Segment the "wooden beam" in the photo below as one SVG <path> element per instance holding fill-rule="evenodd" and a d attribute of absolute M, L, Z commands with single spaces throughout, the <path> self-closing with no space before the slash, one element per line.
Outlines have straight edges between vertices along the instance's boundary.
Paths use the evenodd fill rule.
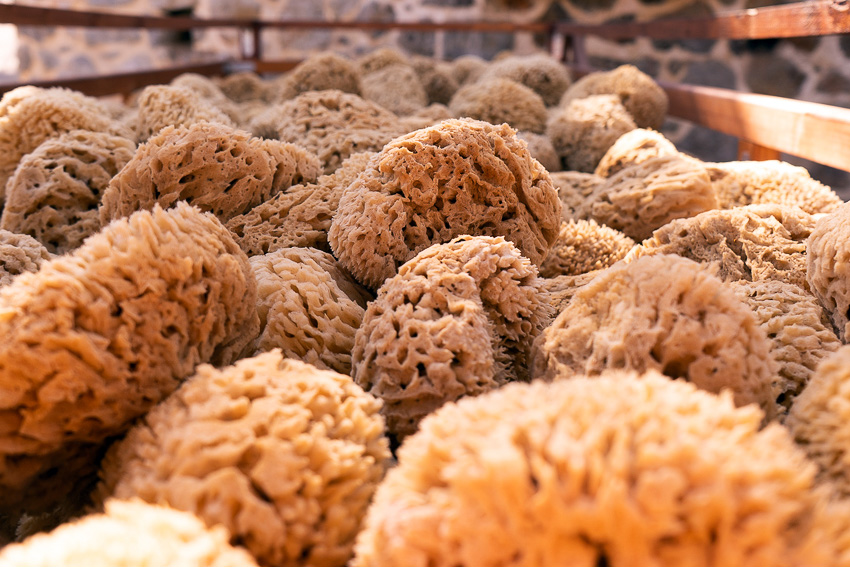
<path fill-rule="evenodd" d="M 251 22 L 247 20 L 221 19 L 202 19 L 186 17 L 167 17 L 143 16 L 35 7 L 16 4 L 0 4 L 0 23 L 30 26 L 66 26 L 104 28 L 128 28 L 185 30 L 212 27 L 250 27 Z"/>
<path fill-rule="evenodd" d="M 426 22 L 420 23 L 396 22 L 354 21 L 350 22 L 340 21 L 305 20 L 280 20 L 276 21 L 261 21 L 262 25 L 267 28 L 322 29 L 364 31 L 388 30 L 419 31 L 433 32 L 441 31 L 484 32 L 506 32 L 510 33 L 519 32 L 550 33 L 554 28 L 554 24 L 548 23 L 481 22 L 444 22 L 438 23 Z"/>
<path fill-rule="evenodd" d="M 748 141 L 743 140 L 739 140 L 738 147 L 738 160 L 745 161 L 751 160 L 756 161 L 777 160 L 781 160 L 781 152 L 777 150 L 758 145 Z"/>
<path fill-rule="evenodd" d="M 197 73 L 205 75 L 223 75 L 228 67 L 226 61 L 206 64 L 188 65 L 175 67 L 134 72 L 44 81 L 12 82 L 0 83 L 0 95 L 15 88 L 25 85 L 31 85 L 45 88 L 52 87 L 63 87 L 76 90 L 91 96 L 104 96 L 114 94 L 126 94 L 145 86 L 153 84 L 164 84 L 183 73 Z"/>
<path fill-rule="evenodd" d="M 850 110 L 822 104 L 764 95 L 738 92 L 724 89 L 659 82 L 667 93 L 670 101 L 669 114 L 733 136 L 756 145 L 804 158 L 850 172 Z"/>
<path fill-rule="evenodd" d="M 850 3 L 846 0 L 819 0 L 731 12 L 712 17 L 664 19 L 646 22 L 627 22 L 593 25 L 562 23 L 556 25 L 556 31 L 568 35 L 591 35 L 613 40 L 646 37 L 653 39 L 677 40 L 692 39 L 759 39 L 816 36 L 850 33 Z"/>

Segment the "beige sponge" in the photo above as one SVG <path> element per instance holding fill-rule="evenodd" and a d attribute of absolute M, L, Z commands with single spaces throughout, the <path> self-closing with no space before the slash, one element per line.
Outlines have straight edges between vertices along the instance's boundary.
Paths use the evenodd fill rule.
<path fill-rule="evenodd" d="M 850 231 L 850 204 L 845 203 L 834 212 L 818 220 L 806 244 L 806 263 L 805 278 L 811 289 L 829 314 L 834 328 L 843 342 L 847 343 L 850 336 L 850 241 L 847 236 Z"/>
<path fill-rule="evenodd" d="M 571 220 L 562 224 L 558 237 L 540 268 L 541 276 L 549 278 L 565 275 L 578 275 L 605 268 L 624 258 L 635 245 L 634 241 L 617 230 L 599 224 L 592 220 Z"/>
<path fill-rule="evenodd" d="M 256 286 L 247 258 L 218 219 L 184 203 L 166 212 L 158 207 L 112 223 L 72 253 L 46 262 L 37 273 L 22 274 L 0 292 L 0 405 L 0 488 L 4 495 L 0 511 L 49 507 L 71 489 L 75 478 L 67 469 L 77 467 L 79 454 L 91 458 L 102 442 L 125 431 L 133 421 L 175 389 L 202 361 L 225 365 L 236 359 L 257 335 Z"/>
<path fill-rule="evenodd" d="M 62 254 L 80 246 L 84 239 L 100 230 L 101 224 L 98 211 L 102 196 L 111 180 L 135 156 L 136 143 L 124 137 L 82 130 L 75 130 L 55 138 L 48 139 L 22 160 L 14 175 L 7 185 L 7 200 L 0 221 L 0 228 L 32 236 L 43 244 L 51 253 Z"/>
<path fill-rule="evenodd" d="M 285 357 L 301 360 L 322 369 L 330 369 L 345 374 L 351 374 L 351 356 L 355 334 L 362 321 L 366 305 L 371 296 L 353 280 L 329 253 L 310 248 L 281 248 L 272 253 L 251 257 L 251 266 L 258 285 L 258 309 L 261 325 L 261 331 L 256 346 L 257 353 L 279 348 Z"/>
<path fill-rule="evenodd" d="M 123 567 L 257 567 L 257 563 L 249 553 L 228 543 L 229 533 L 221 526 L 208 528 L 194 515 L 164 507 L 147 504 L 138 500 L 112 500 L 106 503 L 105 513 L 89 515 L 75 522 L 64 525 L 50 533 L 37 535 L 20 544 L 7 546 L 0 551 L 0 567 L 54 567 L 58 566 Z"/>
<path fill-rule="evenodd" d="M 638 128 L 622 134 L 602 157 L 597 166 L 594 173 L 602 177 L 610 177 L 625 168 L 634 165 L 638 165 L 649 159 L 661 156 L 674 155 L 679 153 L 673 144 L 662 134 L 650 129 Z"/>
<path fill-rule="evenodd" d="M 170 127 L 188 126 L 200 122 L 215 122 L 226 126 L 235 127 L 234 121 L 213 102 L 205 98 L 195 90 L 184 87 L 165 85 L 153 85 L 145 88 L 140 95 L 138 101 L 138 115 L 136 119 L 138 124 L 138 136 L 141 141 L 145 141 L 159 133 L 163 128 Z"/>
<path fill-rule="evenodd" d="M 37 272 L 43 263 L 50 259 L 50 254 L 42 244 L 30 236 L 9 231 L 4 229 L 0 229 L 0 286 L 4 286 L 12 282 L 15 277 L 21 274 L 29 272 Z"/>
<path fill-rule="evenodd" d="M 771 355 L 771 343 L 752 310 L 706 267 L 684 258 L 669 254 L 641 258 L 629 264 L 620 263 L 604 271 L 574 294 L 571 301 L 550 326 L 535 341 L 532 353 L 532 377 L 549 380 L 568 378 L 584 374 L 595 375 L 613 369 L 655 370 L 673 378 L 685 379 L 708 391 L 716 393 L 730 389 L 738 406 L 757 402 L 771 419 L 777 412 L 773 381 L 778 368 Z"/>
<path fill-rule="evenodd" d="M 383 67 L 362 77 L 361 82 L 361 89 L 363 98 L 379 105 L 400 116 L 410 115 L 427 106 L 429 101 L 427 92 L 421 82 L 418 73 L 408 64 L 395 64 Z"/>
<path fill-rule="evenodd" d="M 157 135 L 141 145 L 133 158 L 112 180 L 102 199 L 100 218 L 103 224 L 139 210 L 149 210 L 157 203 L 166 209 L 180 201 L 186 201 L 206 211 L 212 212 L 224 222 L 251 209 L 294 184 L 315 180 L 320 172 L 320 164 L 316 156 L 293 144 L 251 137 L 250 133 L 215 123 L 201 122 L 186 126 L 165 128 Z"/>
<path fill-rule="evenodd" d="M 531 89 L 513 80 L 501 77 L 492 77 L 461 87 L 450 100 L 449 107 L 455 116 L 472 118 L 495 124 L 507 123 L 517 130 L 525 130 L 542 134 L 546 128 L 546 109 L 542 98 Z"/>
<path fill-rule="evenodd" d="M 433 127 L 416 131 L 390 142 L 344 192 L 328 235 L 332 249 L 343 265 L 362 283 L 375 289 L 396 272 L 399 266 L 432 244 L 446 242 L 460 235 L 504 236 L 515 244 L 522 254 L 536 264 L 541 262 L 556 238 L 560 222 L 560 202 L 547 172 L 528 152 L 526 145 L 507 124 L 497 126 L 469 119 L 445 120 Z"/>
<path fill-rule="evenodd" d="M 98 496 L 133 497 L 197 514 L 208 526 L 222 525 L 231 533 L 231 541 L 245 546 L 261 565 L 287 567 L 314 565 L 318 567 L 343 567 L 350 558 L 353 543 L 378 482 L 382 479 L 390 455 L 377 400 L 360 390 L 349 377 L 284 358 L 275 350 L 220 369 L 204 364 L 184 385 L 137 424 L 122 441 L 112 447 L 103 462 Z"/>
<path fill-rule="evenodd" d="M 483 565 L 494 567 L 600 566 L 727 567 L 810 565 L 836 567 L 835 518 L 824 513 L 827 502 L 823 492 L 813 490 L 815 469 L 780 424 L 761 428 L 762 414 L 755 407 L 735 408 L 728 396 L 715 396 L 651 372 L 643 376 L 623 372 L 607 377 L 546 383 L 512 384 L 483 396 L 449 404 L 422 422 L 420 431 L 398 450 L 399 462 L 379 488 L 358 541 L 352 567 Z"/>

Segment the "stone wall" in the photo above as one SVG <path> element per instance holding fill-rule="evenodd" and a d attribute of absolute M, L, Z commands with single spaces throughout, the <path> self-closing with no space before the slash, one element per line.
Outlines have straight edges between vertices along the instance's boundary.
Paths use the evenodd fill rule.
<path fill-rule="evenodd" d="M 199 17 L 286 18 L 420 22 L 487 20 L 509 20 L 517 22 L 564 21 L 595 23 L 704 15 L 780 3 L 772 0 L 39 0 L 40 5 L 146 14 L 193 13 Z M 606 69 L 630 61 L 655 78 L 789 97 L 850 107 L 850 35 L 786 40 L 734 41 L 718 40 L 652 41 L 645 39 L 617 42 L 589 39 L 587 46 L 593 65 Z M 146 31 L 19 28 L 20 75 L 24 78 L 62 76 L 136 69 L 202 58 L 238 55 L 244 38 L 234 30 L 212 30 L 188 36 L 167 32 Z M 381 46 L 397 46 L 412 52 L 445 59 L 471 52 L 489 58 L 506 49 L 526 53 L 543 48 L 545 38 L 529 34 L 489 33 L 485 34 L 404 32 L 296 31 L 264 31 L 263 47 L 266 58 L 302 58 L 315 51 L 328 49 L 355 56 Z M 736 159 L 736 141 L 724 135 L 672 119 L 664 130 L 680 147 L 710 161 Z M 790 158 L 789 160 L 809 166 L 815 176 L 834 186 L 850 187 L 846 174 Z"/>

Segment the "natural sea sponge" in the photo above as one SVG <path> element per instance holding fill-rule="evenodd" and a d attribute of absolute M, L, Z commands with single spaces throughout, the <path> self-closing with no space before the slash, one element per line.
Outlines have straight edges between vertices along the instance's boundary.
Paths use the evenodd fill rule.
<path fill-rule="evenodd" d="M 227 97 L 212 78 L 196 73 L 182 73 L 173 79 L 169 84 L 170 86 L 186 88 L 195 92 L 205 99 L 212 101 L 219 101 L 223 100 Z"/>
<path fill-rule="evenodd" d="M 367 302 L 371 297 L 342 269 L 331 255 L 319 250 L 307 248 L 283 248 L 271 253 L 252 257 L 250 262 L 258 287 L 258 311 L 262 328 L 255 347 L 257 353 L 280 349 L 285 357 L 298 359 L 322 369 L 330 369 L 347 375 L 351 373 L 351 355 L 356 330 L 360 326 Z"/>
<path fill-rule="evenodd" d="M 599 162 L 594 173 L 602 177 L 609 177 L 627 167 L 640 164 L 649 159 L 660 156 L 675 155 L 679 153 L 673 144 L 661 133 L 648 129 L 638 128 L 625 133 L 608 149 Z"/>
<path fill-rule="evenodd" d="M 6 203 L 0 221 L 0 228 L 34 237 L 52 253 L 62 254 L 80 246 L 84 239 L 100 230 L 101 226 L 98 210 L 102 196 L 112 178 L 131 160 L 136 150 L 136 143 L 124 137 L 75 129 L 56 138 L 48 139 L 32 152 L 24 157 L 7 185 Z"/>
<path fill-rule="evenodd" d="M 588 283 L 599 274 L 599 270 L 576 275 L 563 275 L 550 278 L 543 278 L 541 286 L 545 293 L 549 303 L 554 309 L 554 313 L 557 315 L 564 309 L 579 288 Z"/>
<path fill-rule="evenodd" d="M 195 91 L 184 87 L 161 85 L 153 85 L 145 88 L 139 96 L 138 105 L 138 133 L 140 141 L 145 141 L 157 134 L 165 127 L 187 126 L 203 121 L 219 123 L 226 126 L 235 127 L 234 123 L 228 115 L 212 102 L 204 98 Z"/>
<path fill-rule="evenodd" d="M 835 565 L 834 518 L 824 512 L 826 496 L 813 488 L 815 470 L 780 424 L 760 428 L 762 414 L 754 407 L 735 408 L 728 396 L 717 397 L 655 374 L 620 373 L 612 376 L 547 383 L 513 384 L 480 397 L 449 404 L 422 422 L 421 429 L 398 450 L 398 463 L 379 488 L 356 546 L 352 567 L 389 567 L 401 565 L 484 565 L 494 567 L 596 566 L 611 565 L 746 567 L 754 565 Z"/>
<path fill-rule="evenodd" d="M 153 567 L 169 565 L 184 567 L 256 567 L 256 562 L 246 550 L 229 545 L 227 531 L 220 526 L 208 528 L 194 515 L 164 507 L 147 504 L 137 500 L 130 501 L 112 500 L 107 502 L 105 513 L 89 515 L 75 522 L 61 526 L 49 534 L 39 534 L 20 544 L 6 546 L 0 553 L 0 567 L 55 567 L 59 565 L 97 567 Z"/>
<path fill-rule="evenodd" d="M 372 160 L 366 170 L 345 190 L 328 234 L 330 244 L 339 261 L 362 283 L 375 289 L 395 273 L 399 266 L 432 244 L 446 242 L 460 235 L 504 236 L 515 244 L 522 254 L 536 264 L 541 262 L 556 238 L 560 222 L 560 202 L 547 172 L 528 152 L 525 145 L 508 125 L 497 126 L 469 119 L 452 120 L 394 139 Z"/>
<path fill-rule="evenodd" d="M 562 206 L 562 221 L 569 221 L 575 219 L 576 211 L 584 208 L 590 197 L 604 181 L 604 179 L 592 173 L 586 173 L 574 171 L 560 171 L 551 174 L 551 179 L 557 190 Z"/>
<path fill-rule="evenodd" d="M 564 275 L 577 275 L 606 268 L 623 258 L 635 245 L 634 241 L 617 230 L 599 224 L 592 220 L 571 220 L 562 224 L 558 237 L 540 268 L 541 276 L 548 278 Z"/>
<path fill-rule="evenodd" d="M 0 287 L 5 286 L 13 281 L 16 275 L 29 272 L 37 272 L 43 263 L 50 259 L 50 255 L 45 247 L 38 241 L 27 235 L 12 232 L 4 229 L 0 229 Z"/>
<path fill-rule="evenodd" d="M 336 90 L 357 95 L 360 91 L 360 74 L 354 62 L 333 53 L 325 52 L 312 55 L 296 67 L 279 82 L 279 92 L 271 94 L 277 102 L 291 99 L 306 92 L 315 91 Z"/>
<path fill-rule="evenodd" d="M 818 220 L 806 243 L 806 263 L 805 278 L 811 290 L 828 312 L 833 326 L 842 342 L 847 343 L 850 336 L 850 241 L 847 236 L 850 229 L 850 204 L 845 203 L 834 212 Z"/>
<path fill-rule="evenodd" d="M 103 224 L 142 209 L 152 209 L 155 203 L 167 208 L 179 201 L 187 201 L 205 211 L 212 212 L 224 222 L 251 209 L 294 184 L 315 180 L 321 170 L 318 159 L 301 147 L 288 143 L 251 137 L 249 133 L 216 123 L 202 122 L 180 127 L 167 127 L 140 147 L 132 159 L 112 180 L 102 199 L 100 217 Z"/>
<path fill-rule="evenodd" d="M 269 200 L 253 208 L 245 214 L 234 217 L 226 223 L 227 228 L 233 232 L 241 248 L 250 256 L 269 253 L 281 248 L 294 246 L 315 248 L 329 252 L 328 235 L 332 218 L 337 209 L 342 193 L 366 167 L 375 152 L 365 152 L 351 155 L 333 174 L 321 176 L 315 183 L 294 185 L 280 192 Z"/>
<path fill-rule="evenodd" d="M 429 101 L 427 93 L 417 73 L 411 66 L 398 64 L 386 66 L 361 77 L 361 90 L 363 98 L 380 105 L 398 115 L 403 116 L 411 114 L 427 106 Z"/>
<path fill-rule="evenodd" d="M 132 135 L 123 125 L 104 112 L 96 99 L 64 88 L 53 88 L 45 89 L 27 86 L 17 88 L 4 94 L 0 102 L 0 206 L 4 199 L 6 184 L 23 156 L 33 151 L 45 140 L 73 130 L 81 129 L 96 132 L 107 132 L 128 137 Z"/>
<path fill-rule="evenodd" d="M 354 379 L 365 390 L 382 399 L 389 432 L 398 441 L 415 431 L 420 420 L 442 404 L 465 396 L 481 394 L 512 380 L 527 380 L 527 357 L 531 342 L 548 322 L 550 311 L 535 268 L 512 244 L 500 237 L 461 237 L 449 243 L 432 246 L 401 266 L 398 273 L 382 286 L 375 301 L 370 303 L 356 336 L 352 358 Z"/>
<path fill-rule="evenodd" d="M 326 174 L 333 173 L 349 155 L 369 151 L 378 151 L 388 142 L 403 133 L 399 127 L 397 115 L 374 103 L 367 101 L 356 95 L 331 90 L 305 93 L 294 99 L 276 106 L 254 120 L 251 130 L 257 136 L 273 137 L 300 145 L 320 158 Z"/>
<path fill-rule="evenodd" d="M 582 374 L 595 375 L 611 369 L 655 370 L 673 378 L 685 379 L 708 391 L 717 393 L 725 389 L 731 390 L 737 405 L 758 403 L 770 419 L 776 416 L 776 396 L 771 385 L 778 367 L 770 354 L 771 344 L 751 309 L 706 267 L 673 254 L 639 258 L 631 263 L 621 263 L 610 267 L 576 292 L 571 301 L 550 326 L 533 342 L 531 376 L 548 380 L 568 378 Z"/>
<path fill-rule="evenodd" d="M 4 338 L 0 348 L 0 488 L 3 492 L 2 512 L 21 508 L 35 510 L 55 504 L 74 483 L 68 468 L 97 466 L 79 455 L 91 457 L 103 441 L 126 430 L 130 423 L 171 392 L 201 363 L 227 364 L 236 359 L 260 331 L 256 308 L 256 286 L 247 258 L 217 219 L 185 204 L 165 212 L 158 207 L 112 223 L 73 252 L 44 263 L 36 274 L 22 274 L 0 291 L 0 332 Z"/>
<path fill-rule="evenodd" d="M 830 482 L 844 499 L 850 495 L 850 446 L 848 442 L 850 417 L 850 347 L 842 346 L 817 367 L 806 387 L 796 399 L 785 422 L 798 443 L 819 467 L 821 480 Z"/>
<path fill-rule="evenodd" d="M 623 65 L 613 70 L 605 72 L 594 72 L 578 80 L 567 89 L 560 102 L 560 106 L 567 106 L 574 100 L 602 94 L 616 94 L 633 118 L 638 127 L 660 130 L 666 117 L 668 106 L 668 97 L 662 88 L 650 77 L 632 65 Z"/>
<path fill-rule="evenodd" d="M 636 128 L 636 124 L 616 95 L 596 95 L 574 101 L 553 113 L 546 127 L 546 132 L 559 156 L 565 165 L 565 169 L 593 173 L 605 154 L 622 135 Z"/>
<path fill-rule="evenodd" d="M 841 198 L 828 187 L 813 179 L 805 168 L 794 166 L 785 162 L 770 160 L 768 161 L 746 161 L 719 163 L 707 163 L 706 166 L 717 195 L 720 208 L 731 208 L 752 204 L 777 204 L 789 206 L 796 206 L 811 214 L 834 212 L 842 203 Z"/>
<path fill-rule="evenodd" d="M 504 77 L 518 82 L 530 88 L 540 95 L 546 106 L 557 106 L 562 96 L 571 83 L 567 68 L 560 62 L 548 55 L 542 54 L 535 54 L 528 56 L 511 56 L 493 63 L 488 67 L 481 80 L 487 77 Z"/>
<path fill-rule="evenodd" d="M 218 370 L 208 365 L 200 366 L 195 376 L 144 418 L 104 458 L 98 496 L 133 497 L 195 513 L 209 526 L 220 524 L 230 531 L 232 540 L 246 547 L 261 565 L 339 567 L 345 565 L 376 485 L 382 478 L 390 455 L 379 410 L 380 402 L 364 392 L 346 376 L 282 358 L 279 350 L 236 362 L 234 366 Z"/>
<path fill-rule="evenodd" d="M 560 159 L 554 147 L 548 137 L 544 135 L 526 131 L 520 131 L 517 136 L 527 143 L 529 153 L 542 164 L 545 169 L 551 173 L 561 170 L 561 166 Z"/>
<path fill-rule="evenodd" d="M 360 74 L 364 76 L 392 65 L 409 65 L 408 57 L 403 53 L 396 49 L 384 47 L 369 52 L 357 59 L 356 63 L 359 70 Z"/>
<path fill-rule="evenodd" d="M 785 207 L 777 205 L 752 205 L 729 210 L 711 210 L 689 218 L 678 219 L 656 230 L 652 236 L 631 252 L 631 257 L 655 254 L 676 254 L 700 262 L 713 262 L 719 267 L 718 275 L 725 281 L 745 280 L 750 281 L 776 280 L 792 283 L 804 289 L 808 288 L 806 281 L 806 243 L 815 227 L 815 218 L 795 207 Z"/>
<path fill-rule="evenodd" d="M 224 95 L 236 102 L 241 103 L 253 101 L 261 101 L 265 99 L 269 86 L 258 74 L 252 71 L 243 71 L 226 76 L 219 81 L 218 85 Z"/>
<path fill-rule="evenodd" d="M 785 410 L 792 406 L 795 399 L 806 386 L 819 363 L 840 347 L 841 343 L 831 328 L 827 315 L 814 297 L 793 284 L 775 280 L 751 282 L 739 280 L 734 282 L 732 289 L 752 308 L 760 325 L 773 343 L 772 352 L 774 359 L 779 363 L 778 379 L 774 389 L 777 394 L 777 403 Z"/>
<path fill-rule="evenodd" d="M 449 107 L 453 114 L 459 117 L 468 117 L 494 124 L 507 123 L 517 130 L 526 130 L 536 133 L 543 133 L 546 128 L 546 108 L 541 97 L 531 89 L 515 81 L 504 78 L 496 77 L 463 86 L 455 94 L 449 103 Z"/>
<path fill-rule="evenodd" d="M 418 76 L 419 80 L 426 92 L 429 103 L 447 105 L 454 94 L 459 88 L 459 84 L 453 74 L 451 64 L 435 60 L 429 57 L 418 56 L 413 58 L 411 63 Z"/>
<path fill-rule="evenodd" d="M 468 83 L 475 82 L 482 75 L 489 65 L 488 62 L 479 56 L 471 54 L 466 54 L 455 59 L 450 63 L 452 74 L 457 81 L 459 85 L 463 86 Z"/>
<path fill-rule="evenodd" d="M 573 212 L 573 218 L 591 219 L 619 230 L 637 241 L 650 237 L 653 231 L 675 219 L 691 217 L 708 210 L 717 208 L 717 201 L 705 168 L 698 160 L 682 155 L 670 155 L 649 159 L 637 165 L 627 167 L 602 182 Z"/>
<path fill-rule="evenodd" d="M 455 117 L 446 105 L 435 103 L 418 110 L 412 114 L 400 118 L 398 122 L 401 130 L 405 133 L 435 125 L 441 121 Z"/>

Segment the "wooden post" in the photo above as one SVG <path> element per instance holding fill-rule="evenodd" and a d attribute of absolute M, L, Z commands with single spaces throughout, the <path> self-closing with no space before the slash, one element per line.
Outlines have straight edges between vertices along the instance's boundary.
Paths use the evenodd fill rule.
<path fill-rule="evenodd" d="M 738 160 L 742 161 L 746 161 L 750 160 L 755 161 L 781 160 L 781 152 L 777 150 L 763 146 L 741 139 L 738 144 Z"/>

